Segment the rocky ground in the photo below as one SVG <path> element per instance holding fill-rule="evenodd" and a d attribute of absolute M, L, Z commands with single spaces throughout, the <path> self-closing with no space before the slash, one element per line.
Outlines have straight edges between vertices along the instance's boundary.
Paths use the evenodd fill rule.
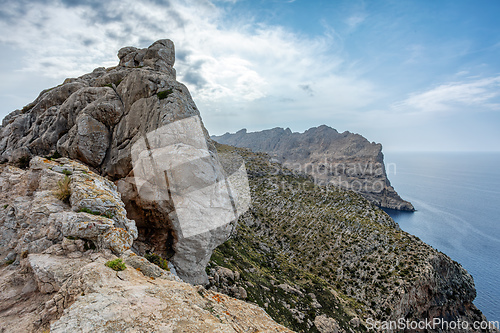
<path fill-rule="evenodd" d="M 134 221 L 126 218 L 124 206 L 114 184 L 89 170 L 86 166 L 65 158 L 51 160 L 34 156 L 26 170 L 9 165 L 0 166 L 0 258 L 4 258 L 0 268 L 0 332 L 130 332 L 245 332 L 249 331 L 292 332 L 276 323 L 259 307 L 185 283 L 169 271 L 161 268 L 131 251 L 130 247 L 137 234 Z M 117 272 L 105 264 L 118 258 L 122 259 L 125 269 Z M 62 195 L 67 188 L 67 197 Z"/>

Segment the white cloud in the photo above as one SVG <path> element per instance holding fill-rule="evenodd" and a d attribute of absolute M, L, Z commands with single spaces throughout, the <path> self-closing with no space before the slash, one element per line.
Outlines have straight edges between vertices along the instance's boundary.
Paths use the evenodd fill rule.
<path fill-rule="evenodd" d="M 282 27 L 242 20 L 228 25 L 226 13 L 208 0 L 137 1 L 133 0 L 90 2 L 84 5 L 70 6 L 64 4 L 66 0 L 26 1 L 5 3 L 1 14 L 13 19 L 0 21 L 0 45 L 10 45 L 24 52 L 25 56 L 22 69 L 25 74 L 42 75 L 52 79 L 79 76 L 100 66 L 113 66 L 117 64 L 116 52 L 124 46 L 146 47 L 157 39 L 169 38 L 174 41 L 178 54 L 176 65 L 179 80 L 187 85 L 205 117 L 205 123 L 215 132 L 221 132 L 228 123 L 217 118 L 209 119 L 212 115 L 239 115 L 232 124 L 233 128 L 249 127 L 266 119 L 286 120 L 299 122 L 304 115 L 304 109 L 310 109 L 310 117 L 320 117 L 321 113 L 338 110 L 346 113 L 366 105 L 375 98 L 373 85 L 350 74 L 340 74 L 343 67 L 347 66 L 339 51 L 339 39 L 328 31 L 322 36 L 309 38 L 295 34 Z M 309 86 L 315 92 L 304 90 L 301 86 Z M 357 24 L 363 19 L 359 18 L 351 21 Z"/>
<path fill-rule="evenodd" d="M 476 109 L 487 109 L 500 110 L 500 103 L 496 98 L 500 96 L 500 75 L 495 77 L 479 78 L 474 78 L 473 80 L 454 82 L 443 84 L 427 91 L 413 94 L 406 99 L 393 105 L 394 108 L 405 111 L 434 112 L 461 110 L 468 107 L 472 112 Z"/>
<path fill-rule="evenodd" d="M 368 16 L 364 13 L 357 13 L 353 15 L 352 15 L 346 19 L 346 23 L 350 29 L 354 29 L 358 27 L 362 22 L 364 22 L 367 17 Z"/>

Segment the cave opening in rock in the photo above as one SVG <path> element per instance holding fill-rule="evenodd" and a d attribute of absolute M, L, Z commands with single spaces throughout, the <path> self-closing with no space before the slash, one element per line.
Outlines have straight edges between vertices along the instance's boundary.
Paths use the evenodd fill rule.
<path fill-rule="evenodd" d="M 165 259 L 169 260 L 175 255 L 174 246 L 177 240 L 177 236 L 172 225 L 169 215 L 173 210 L 171 203 L 167 201 L 147 202 L 140 200 L 126 200 L 125 205 L 128 218 L 135 220 L 138 231 L 138 237 L 134 242 L 132 248 L 138 255 L 143 255 L 147 252 L 158 254 Z"/>

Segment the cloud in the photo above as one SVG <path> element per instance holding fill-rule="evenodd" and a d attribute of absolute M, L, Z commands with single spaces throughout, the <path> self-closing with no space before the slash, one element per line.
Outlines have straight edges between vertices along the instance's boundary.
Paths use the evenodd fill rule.
<path fill-rule="evenodd" d="M 300 88 L 304 91 L 310 96 L 314 96 L 314 91 L 311 86 L 312 85 L 306 84 L 302 84 L 304 85 L 299 85 L 299 89 Z"/>
<path fill-rule="evenodd" d="M 365 13 L 356 13 L 356 14 L 349 16 L 345 21 L 348 26 L 350 29 L 354 29 L 356 28 L 362 23 L 366 20 L 367 16 Z"/>
<path fill-rule="evenodd" d="M 468 109 L 477 109 L 500 110 L 500 101 L 497 99 L 500 95 L 500 76 L 494 76 L 496 77 L 476 78 L 466 81 L 453 82 L 444 84 L 423 92 L 412 94 L 406 99 L 393 105 L 395 109 L 401 110 L 425 112 L 438 112 Z"/>
<path fill-rule="evenodd" d="M 341 71 L 348 65 L 342 55 L 339 39 L 326 30 L 324 35 L 309 37 L 296 34 L 282 27 L 243 19 L 236 22 L 228 20 L 224 9 L 215 5 L 220 1 L 196 0 L 150 0 L 142 1 L 128 0 L 94 1 L 55 0 L 21 1 L 4 3 L 0 15 L 9 19 L 0 21 L 0 45 L 8 45 L 24 53 L 21 71 L 25 75 L 40 75 L 61 81 L 65 78 L 79 76 L 101 66 L 114 66 L 117 62 L 116 53 L 123 46 L 147 47 L 157 39 L 169 38 L 174 41 L 177 51 L 176 67 L 179 80 L 187 85 L 200 109 L 204 115 L 240 114 L 230 126 L 241 127 L 245 124 L 260 123 L 265 119 L 282 123 L 284 113 L 292 115 L 287 120 L 296 121 L 304 116 L 304 109 L 315 109 L 310 114 L 311 118 L 319 118 L 321 113 L 333 110 L 351 111 L 370 103 L 375 97 L 373 84 Z M 228 124 L 204 119 L 213 132 L 225 131 Z M 225 1 L 227 6 L 234 1 Z M 309 82 L 314 82 L 314 90 Z"/>

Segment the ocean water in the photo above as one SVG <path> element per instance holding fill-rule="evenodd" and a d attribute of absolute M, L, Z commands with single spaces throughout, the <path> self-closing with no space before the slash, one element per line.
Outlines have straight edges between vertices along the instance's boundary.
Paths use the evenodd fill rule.
<path fill-rule="evenodd" d="M 500 153 L 384 153 L 389 180 L 401 197 L 412 202 L 417 211 L 413 213 L 391 211 L 387 211 L 403 230 L 416 236 L 461 264 L 474 278 L 477 294 L 474 304 L 483 312 L 490 321 L 500 320 Z"/>

